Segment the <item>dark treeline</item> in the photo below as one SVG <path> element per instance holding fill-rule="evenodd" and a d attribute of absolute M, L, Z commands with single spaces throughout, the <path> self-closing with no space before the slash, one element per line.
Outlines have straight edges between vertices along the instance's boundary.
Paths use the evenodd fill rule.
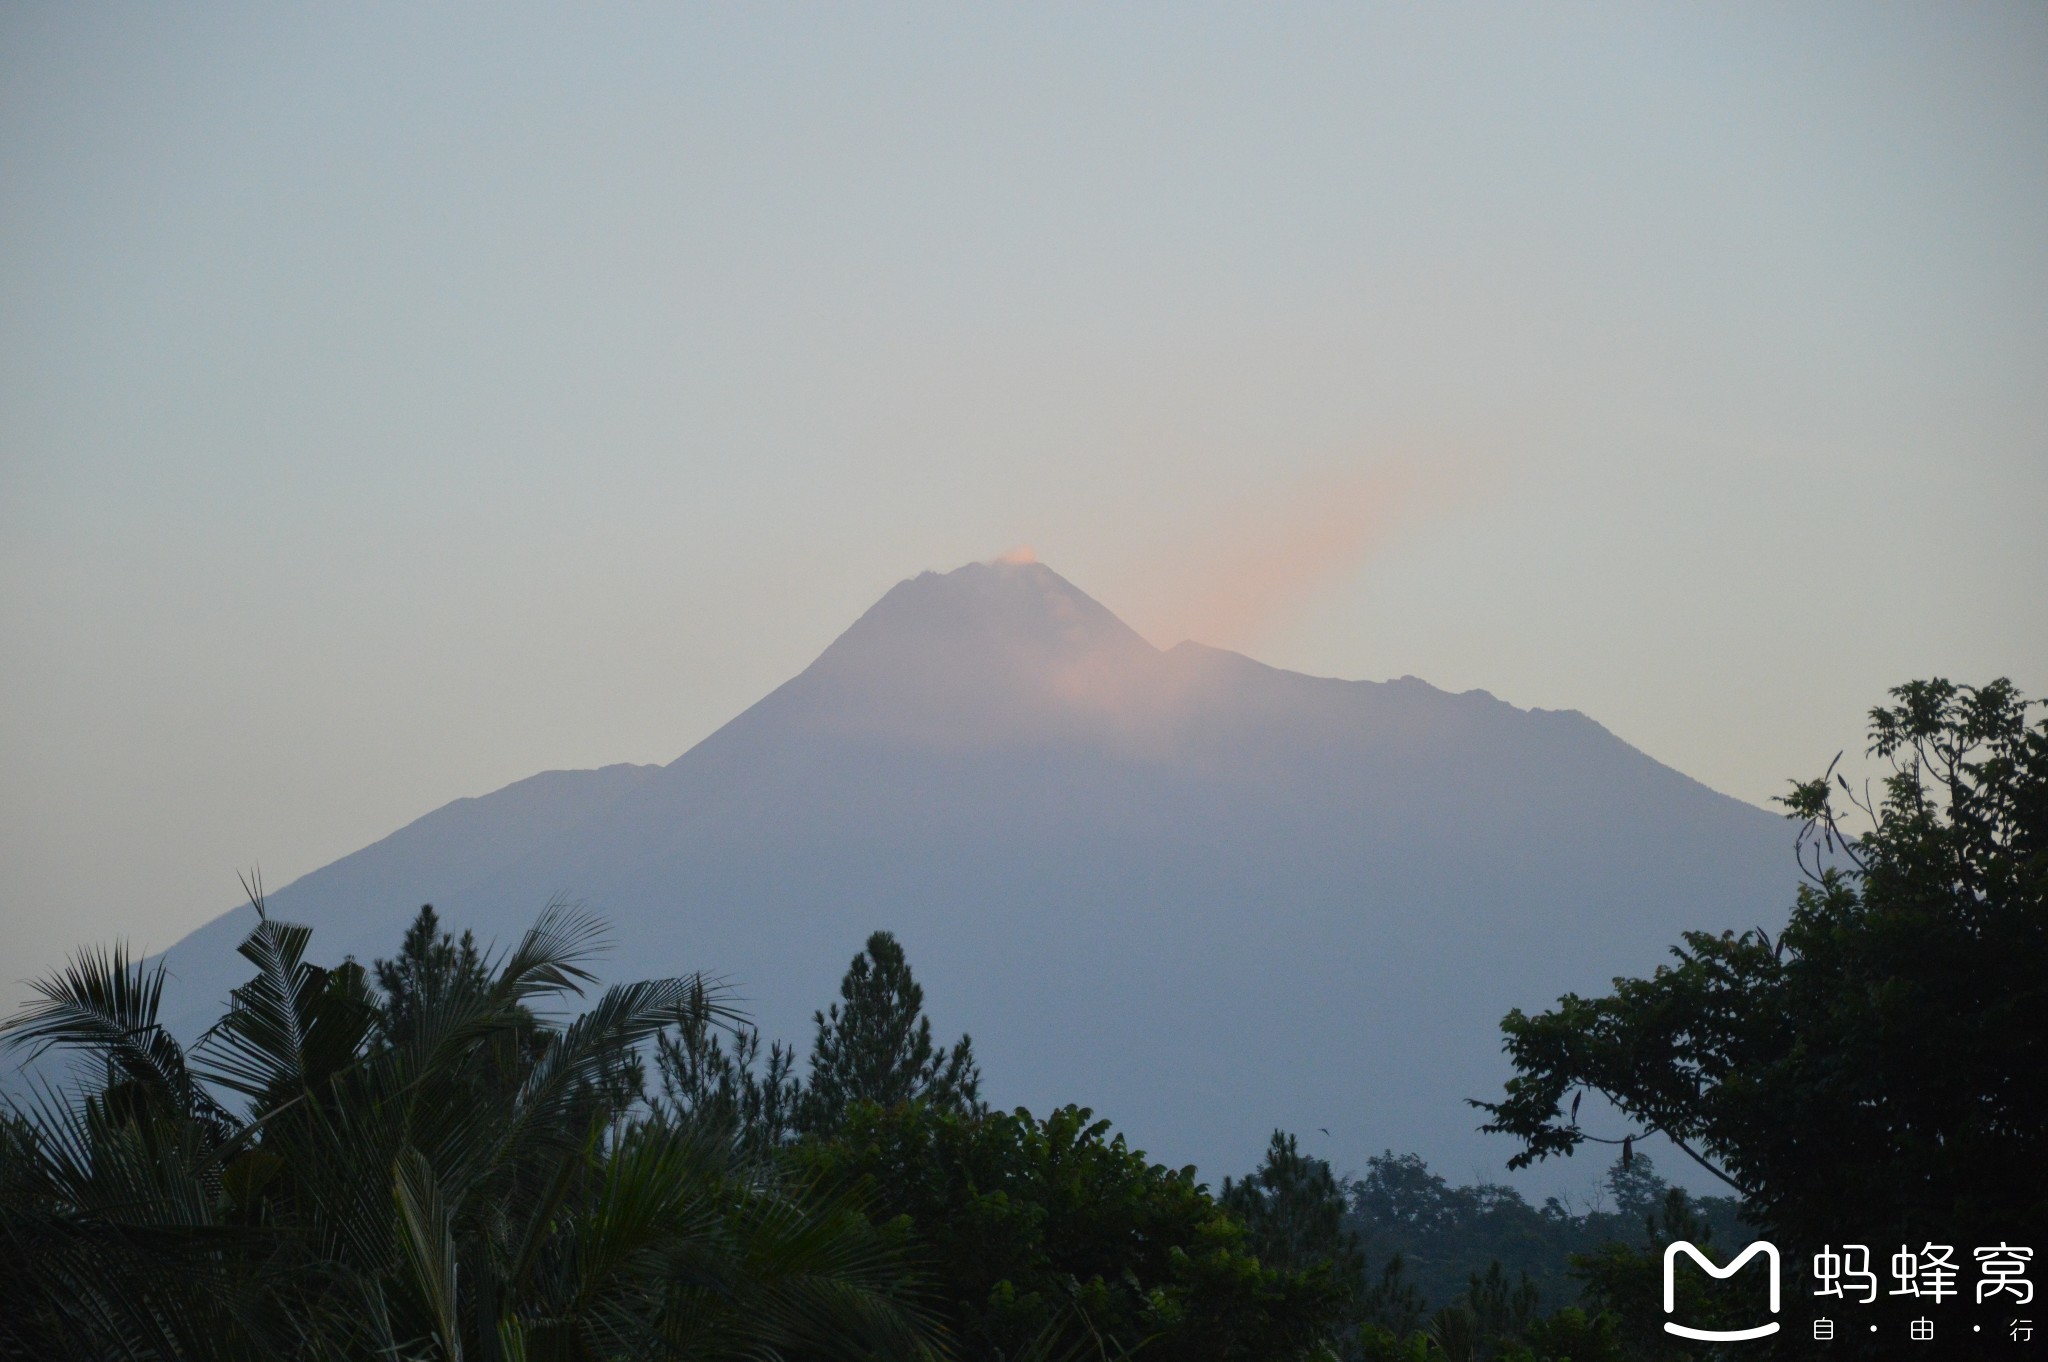
<path fill-rule="evenodd" d="M 82 1050 L 94 1072 L 71 1101 L 50 1090 L 10 1119 L 0 1151 L 1 1271 L 27 1288 L 0 1322 L 8 1357 L 959 1357 L 1370 1358 L 1411 1337 L 1440 1352 L 1466 1332 L 1481 1356 L 1511 1356 L 1584 1291 L 1573 1257 L 1639 1240 L 1667 1191 L 1641 1156 L 1610 1174 L 1616 1210 L 1569 1215 L 1553 1201 L 1537 1211 L 1506 1187 L 1450 1188 L 1412 1155 L 1374 1158 L 1361 1179 L 1341 1178 L 1279 1133 L 1260 1168 L 1213 1193 L 1189 1170 L 1154 1164 L 1086 1109 L 990 1111 L 969 1037 L 939 1045 L 902 945 L 879 931 L 853 960 L 801 1063 L 793 1046 L 763 1042 L 694 977 L 614 987 L 567 1024 L 545 1020 L 542 1004 L 585 985 L 596 923 L 552 908 L 509 956 L 497 960 L 423 908 L 390 959 L 324 968 L 306 962 L 311 933 L 265 916 L 241 948 L 255 970 L 219 1023 L 189 1052 L 154 1023 L 163 975 L 113 953 L 83 955 L 12 1031 L 21 1040 Z"/>
<path fill-rule="evenodd" d="M 1415 1155 L 1384 1154 L 1343 1176 L 1277 1131 L 1259 1167 L 1214 1189 L 1133 1149 L 1089 1109 L 991 1110 L 969 1036 L 940 1044 L 900 942 L 878 931 L 853 960 L 804 1051 L 760 1036 L 697 976 L 595 987 L 596 921 L 556 905 L 509 952 L 491 954 L 423 909 L 389 959 L 316 965 L 309 931 L 266 914 L 239 948 L 251 971 L 216 1024 L 188 1048 L 158 1024 L 165 973 L 115 950 L 81 952 L 4 1030 L 16 1046 L 71 1055 L 71 1087 L 44 1087 L 0 1117 L 0 1359 L 477 1359 L 488 1362 L 738 1359 L 1342 1359 L 1346 1362 L 1686 1362 L 1715 1354 L 1663 1331 L 1661 1251 L 1683 1238 L 1718 1258 L 1763 1233 L 1797 1246 L 1852 1222 L 1907 1236 L 2027 1236 L 2048 1221 L 2048 1113 L 2038 1075 L 2048 1070 L 2048 727 L 2005 682 L 1973 690 L 1937 681 L 1901 687 L 1873 716 L 1873 750 L 1895 769 L 1854 837 L 1839 825 L 1828 780 L 1797 784 L 1786 804 L 1817 849 L 1784 934 L 1691 935 L 1655 976 L 1502 1023 L 1516 1077 L 1485 1111 L 1516 1167 L 1580 1148 L 1579 1100 L 1595 1092 L 1630 1125 L 1595 1206 L 1532 1205 L 1508 1185 L 1451 1186 Z M 1690 1276 L 1677 1309 L 1708 1328 L 1757 1318 L 1757 1283 Z M 1731 1194 L 1698 1198 L 1668 1185 L 1633 1143 L 1655 1132 L 1710 1170 Z M 1883 1355 L 1885 1342 L 1849 1337 L 1836 1356 Z M 1747 1355 L 1802 1356 L 1784 1336 Z"/>
<path fill-rule="evenodd" d="M 1346 1224 L 1381 1274 L 1382 1324 L 1395 1329 L 1416 1324 L 1386 1287 L 1412 1286 L 1417 1313 L 1472 1299 L 1475 1273 L 1483 1285 L 1496 1273 L 1543 1310 L 1584 1302 L 1590 1265 L 1613 1246 L 1661 1245 L 1660 1228 L 1670 1216 L 1686 1217 L 1697 1227 L 1689 1237 L 1740 1246 L 1752 1236 L 1741 1220 L 1741 1202 L 1734 1197 L 1675 1195 L 1648 1156 L 1632 1153 L 1627 1163 L 1617 1158 L 1603 1180 L 1605 1196 L 1575 1211 L 1553 1197 L 1534 1207 L 1512 1186 L 1495 1183 L 1451 1187 L 1417 1156 L 1388 1153 L 1370 1159 L 1365 1175 L 1349 1183 Z"/>
<path fill-rule="evenodd" d="M 688 1025 L 658 1039 L 658 1118 L 715 1130 L 741 1150 L 772 1150 L 838 1181 L 855 1171 L 877 1195 L 875 1206 L 924 1241 L 951 1301 L 1002 1300 L 1000 1310 L 955 1309 L 949 1322 L 977 1356 L 1011 1356 L 1054 1323 L 1061 1298 L 1091 1301 L 1090 1317 L 1115 1320 L 1115 1336 L 1151 1341 L 1148 1355 L 1173 1355 L 1170 1330 L 1129 1332 L 1146 1311 L 1102 1273 L 1083 1281 L 1035 1241 L 1074 1243 L 1080 1225 L 1053 1223 L 1049 1237 L 1038 1230 L 1048 1170 L 1019 1158 L 1109 1160 L 1125 1177 L 1178 1187 L 1211 1221 L 1211 1233 L 1242 1248 L 1292 1290 L 1301 1333 L 1334 1358 L 1377 1358 L 1419 1344 L 1441 1356 L 1469 1336 L 1469 1356 L 1538 1357 L 1531 1341 L 1566 1338 L 1581 1362 L 1621 1356 L 1622 1320 L 1658 1308 L 1636 1289 L 1674 1234 L 1701 1244 L 1747 1240 L 1735 1197 L 1692 1197 L 1664 1182 L 1649 1157 L 1626 1151 L 1605 1174 L 1606 1203 L 1573 1211 L 1553 1197 L 1537 1208 L 1506 1184 L 1452 1187 L 1414 1154 L 1375 1156 L 1362 1177 L 1340 1175 L 1277 1130 L 1261 1165 L 1242 1179 L 1226 1178 L 1212 1204 L 1187 1169 L 1171 1175 L 1123 1149 L 1086 1109 L 1067 1108 L 1041 1124 L 1025 1113 L 990 1113 L 981 1103 L 970 1038 L 938 1048 L 900 944 L 878 932 L 846 973 L 839 1003 L 819 1015 L 807 1078 L 799 1075 L 795 1049 L 751 1030 Z M 1031 1253 L 990 1256 L 991 1237 L 1009 1248 L 1022 1220 Z M 1074 1190 L 1100 1196 L 1100 1162 Z M 1128 1233 L 1128 1227 L 1091 1223 L 1085 1233 Z M 992 1236 L 984 1217 L 1005 1225 Z"/>
<path fill-rule="evenodd" d="M 590 984 L 596 921 L 553 907 L 509 954 L 493 957 L 423 908 L 392 958 L 322 967 L 308 962 L 309 930 L 269 918 L 258 897 L 259 923 L 240 948 L 255 971 L 218 1022 L 188 1051 L 156 1021 L 165 975 L 116 951 L 82 953 L 8 1029 L 33 1049 L 62 1046 L 84 1059 L 79 1091 L 44 1090 L 0 1125 L 0 1355 L 12 1358 L 990 1358 L 1275 1358 L 1312 1355 L 1342 1322 L 1347 1288 L 1328 1264 L 1264 1265 L 1243 1227 L 1188 1170 L 1154 1165 L 1084 1109 L 989 1111 L 969 1039 L 938 1045 L 901 946 L 886 932 L 871 936 L 818 1025 L 802 1074 L 789 1047 L 761 1043 L 698 977 L 616 985 L 567 1021 L 549 1014 Z"/>

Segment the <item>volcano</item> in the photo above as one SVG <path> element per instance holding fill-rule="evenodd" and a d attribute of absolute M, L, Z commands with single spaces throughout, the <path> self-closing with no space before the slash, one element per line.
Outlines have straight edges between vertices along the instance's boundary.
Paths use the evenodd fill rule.
<path fill-rule="evenodd" d="M 903 940 L 941 1033 L 971 1032 L 996 1105 L 1090 1105 L 1158 1160 L 1217 1176 L 1251 1167 L 1277 1125 L 1344 1170 L 1383 1148 L 1417 1151 L 1454 1175 L 1499 1175 L 1509 1144 L 1480 1134 L 1467 1099 L 1501 1091 L 1500 1017 L 1655 968 L 1684 929 L 1737 929 L 1782 920 L 1794 877 L 1789 825 L 1660 764 L 1578 712 L 1518 708 L 1481 691 L 1450 694 L 1411 677 L 1378 683 L 1309 677 L 1191 642 L 1159 650 L 1044 564 L 996 561 L 900 582 L 801 673 L 669 764 L 550 772 L 445 807 L 271 894 L 272 913 L 314 927 L 314 958 L 388 956 L 420 903 L 504 946 L 556 895 L 578 899 L 610 923 L 615 978 L 701 971 L 724 978 L 766 1035 L 802 1042 L 867 933 L 885 927 Z M 244 906 L 203 927 L 168 951 L 181 1034 L 210 1016 L 247 970 L 232 949 L 254 918 Z"/>

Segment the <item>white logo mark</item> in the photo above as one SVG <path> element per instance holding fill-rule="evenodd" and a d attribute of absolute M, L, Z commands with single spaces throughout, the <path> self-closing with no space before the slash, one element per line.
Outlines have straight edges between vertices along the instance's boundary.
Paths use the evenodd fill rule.
<path fill-rule="evenodd" d="M 1676 1241 L 1667 1246 L 1663 1259 L 1663 1303 L 1666 1314 L 1674 1312 L 1676 1303 L 1675 1260 L 1681 1251 L 1689 1256 L 1713 1278 L 1727 1279 L 1760 1253 L 1767 1259 L 1769 1268 L 1769 1307 L 1772 1314 L 1779 1313 L 1781 1302 L 1780 1258 L 1776 1246 L 1766 1241 L 1755 1241 L 1724 1268 L 1717 1267 L 1695 1246 L 1685 1241 Z M 1779 1331 L 1780 1325 L 1775 1321 L 1749 1329 L 1719 1331 L 1695 1329 L 1668 1321 L 1663 1326 L 1667 1333 L 1698 1341 L 1740 1341 L 1764 1337 Z"/>

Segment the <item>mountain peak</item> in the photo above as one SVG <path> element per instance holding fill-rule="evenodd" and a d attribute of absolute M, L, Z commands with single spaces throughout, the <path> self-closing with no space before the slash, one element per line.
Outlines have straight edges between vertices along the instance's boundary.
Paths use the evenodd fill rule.
<path fill-rule="evenodd" d="M 823 652 L 797 681 L 835 713 L 860 713 L 868 725 L 880 718 L 891 731 L 965 740 L 976 745 L 1043 732 L 1047 724 L 1062 728 L 1078 714 L 1100 715 L 1141 690 L 1161 655 L 1105 607 L 1035 557 L 1014 552 L 992 561 L 971 563 L 944 573 L 928 571 L 898 583 Z"/>
<path fill-rule="evenodd" d="M 971 563 L 944 573 L 928 571 L 898 583 L 835 642 L 821 660 L 841 651 L 863 651 L 870 647 L 911 648 L 922 653 L 936 647 L 994 649 L 1007 653 L 1012 664 L 1035 658 L 1049 660 L 1105 650 L 1137 654 L 1156 651 L 1104 606 L 1041 561 L 1008 555 L 992 561 Z"/>

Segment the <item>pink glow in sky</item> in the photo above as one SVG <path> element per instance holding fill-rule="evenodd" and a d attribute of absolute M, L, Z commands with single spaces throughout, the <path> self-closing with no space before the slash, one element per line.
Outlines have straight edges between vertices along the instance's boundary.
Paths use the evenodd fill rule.
<path fill-rule="evenodd" d="M 1146 628 L 1162 646 L 1186 639 L 1238 650 L 1253 648 L 1290 624 L 1322 592 L 1344 586 L 1361 570 L 1416 505 L 1412 475 L 1392 471 L 1318 478 L 1267 505 L 1243 508 L 1233 524 L 1190 535 L 1159 571 L 1151 608 L 1139 607 Z"/>

